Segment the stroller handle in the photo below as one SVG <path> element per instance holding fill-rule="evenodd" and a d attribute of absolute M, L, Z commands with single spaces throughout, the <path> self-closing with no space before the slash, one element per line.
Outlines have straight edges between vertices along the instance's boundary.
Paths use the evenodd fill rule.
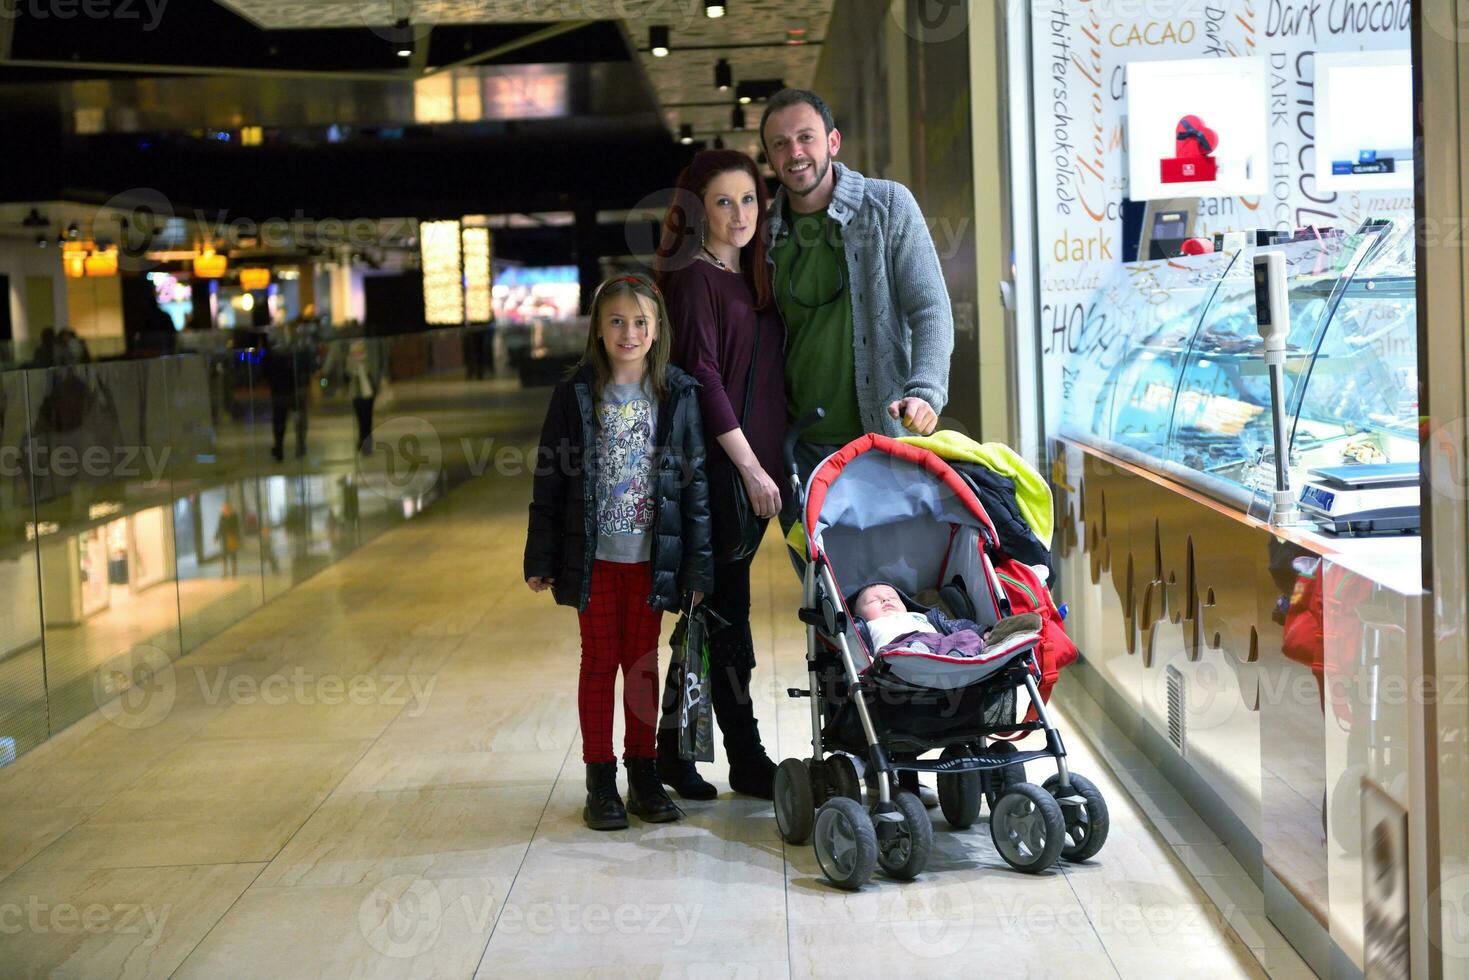
<path fill-rule="evenodd" d="M 796 441 L 803 432 L 810 428 L 825 417 L 824 408 L 817 407 L 794 422 L 787 433 L 782 447 L 783 461 L 795 487 L 800 488 L 799 474 L 794 454 Z"/>

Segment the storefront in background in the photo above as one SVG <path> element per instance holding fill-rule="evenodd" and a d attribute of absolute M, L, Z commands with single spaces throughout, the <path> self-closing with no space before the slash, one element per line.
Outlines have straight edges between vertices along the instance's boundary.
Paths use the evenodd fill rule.
<path fill-rule="evenodd" d="M 74 534 L 42 537 L 41 547 L 42 593 L 46 626 L 75 626 L 112 606 L 115 588 L 132 595 L 173 579 L 173 532 L 165 507 L 148 508 L 108 521 L 100 521 Z"/>
<path fill-rule="evenodd" d="M 1057 496 L 1059 581 L 1084 658 L 1078 673 L 1086 688 L 1185 796 L 1265 893 L 1265 914 L 1321 976 L 1398 975 L 1439 955 L 1422 928 L 1410 942 L 1409 909 L 1421 918 L 1432 874 L 1408 849 L 1432 834 L 1414 787 L 1424 750 L 1422 705 L 1400 694 L 1422 680 L 1425 601 L 1419 503 L 1419 327 L 1411 4 L 1104 4 L 1080 0 L 1044 0 L 1008 24 L 1014 152 L 1016 227 L 1029 233 L 1020 243 L 1021 324 Z M 1263 333 L 1279 332 L 1278 387 L 1267 362 Z"/>

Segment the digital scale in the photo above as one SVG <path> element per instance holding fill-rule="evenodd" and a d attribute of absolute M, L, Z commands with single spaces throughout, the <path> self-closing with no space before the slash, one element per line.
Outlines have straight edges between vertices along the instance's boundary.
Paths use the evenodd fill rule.
<path fill-rule="evenodd" d="M 1319 523 L 1324 532 L 1341 535 L 1404 534 L 1420 531 L 1420 502 L 1419 467 L 1417 463 L 1397 464 L 1369 464 L 1313 469 L 1299 496 L 1299 506 L 1303 515 Z"/>

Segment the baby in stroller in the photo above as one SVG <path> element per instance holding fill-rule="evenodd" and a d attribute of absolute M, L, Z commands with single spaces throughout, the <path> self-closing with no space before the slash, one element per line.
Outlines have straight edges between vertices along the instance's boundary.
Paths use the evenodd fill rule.
<path fill-rule="evenodd" d="M 869 648 L 877 656 L 900 650 L 907 652 L 940 656 L 976 658 L 982 656 L 987 647 L 998 644 L 1013 636 L 1038 633 L 1043 625 L 1039 615 L 1031 613 L 1007 617 L 987 629 L 970 619 L 948 617 L 940 608 L 933 608 L 924 613 L 914 611 L 912 603 L 891 583 L 878 581 L 863 586 L 848 598 L 848 607 L 857 618 L 857 631 Z"/>
<path fill-rule="evenodd" d="M 1106 803 L 1090 781 L 1070 771 L 1063 741 L 1044 697 L 1059 668 L 1076 656 L 1053 601 L 1035 572 L 1003 552 L 994 524 L 969 483 L 934 452 L 874 434 L 863 435 L 829 456 L 803 482 L 794 461 L 793 438 L 808 421 L 802 418 L 787 439 L 785 461 L 800 508 L 805 560 L 800 620 L 806 627 L 808 688 L 788 688 L 789 697 L 810 699 L 811 755 L 786 758 L 777 769 L 774 788 L 776 825 L 788 845 L 811 841 L 825 877 L 840 888 L 859 888 L 879 865 L 888 876 L 904 881 L 922 872 L 933 845 L 932 822 L 913 788 L 918 772 L 937 774 L 939 805 L 950 826 L 962 830 L 977 822 L 981 801 L 990 807 L 989 830 L 999 857 L 1014 870 L 1042 874 L 1059 860 L 1090 861 L 1107 838 Z M 1024 766 L 1045 760 L 1058 770 L 1040 786 L 1029 781 Z M 851 593 L 838 585 L 838 568 L 865 585 Z M 1042 736 L 1045 744 L 1023 749 L 1012 743 L 1030 732 Z M 1017 716 L 1021 694 L 1030 702 L 1024 718 Z"/>

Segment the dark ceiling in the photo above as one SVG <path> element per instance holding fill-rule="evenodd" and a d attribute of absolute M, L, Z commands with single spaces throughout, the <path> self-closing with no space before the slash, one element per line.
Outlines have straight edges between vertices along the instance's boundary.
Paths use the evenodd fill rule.
<path fill-rule="evenodd" d="M 154 24 L 143 0 L 131 0 L 136 19 L 36 16 L 31 11 L 62 8 L 23 2 L 7 25 L 9 60 L 0 64 L 0 132 L 8 151 L 5 200 L 64 199 L 98 203 L 133 187 L 162 191 L 177 211 L 253 217 L 449 216 L 554 210 L 625 208 L 670 183 L 692 151 L 669 138 L 652 92 L 617 22 L 595 21 L 453 72 L 453 85 L 472 94 L 476 112 L 451 122 L 422 122 L 424 81 L 416 85 L 380 28 L 266 31 L 209 0 L 173 0 Z M 451 64 L 545 31 L 546 23 L 435 27 L 414 61 L 419 67 Z M 260 145 L 242 145 L 240 126 L 260 127 Z M 198 67 L 210 69 L 206 77 L 180 73 Z"/>
<path fill-rule="evenodd" d="M 165 5 L 165 15 L 152 18 L 144 0 L 123 0 L 101 5 L 114 11 L 108 18 L 81 15 L 82 0 L 69 4 L 6 0 L 16 8 L 8 60 L 70 62 L 80 65 L 206 66 L 211 68 L 297 70 L 314 72 L 397 71 L 406 66 L 384 28 L 324 28 L 309 30 L 263 30 L 237 14 L 209 0 L 173 0 Z M 611 21 L 596 21 L 576 31 L 493 60 L 494 65 L 545 62 L 618 62 L 631 58 L 619 26 Z M 518 23 L 512 24 L 442 25 L 428 33 L 428 66 L 444 65 L 536 33 L 548 24 Z M 111 71 L 0 67 L 0 82 L 66 80 L 84 78 L 129 76 L 129 71 Z M 76 14 L 63 19 L 45 8 L 74 7 Z M 119 16 L 124 9 L 137 16 Z"/>

